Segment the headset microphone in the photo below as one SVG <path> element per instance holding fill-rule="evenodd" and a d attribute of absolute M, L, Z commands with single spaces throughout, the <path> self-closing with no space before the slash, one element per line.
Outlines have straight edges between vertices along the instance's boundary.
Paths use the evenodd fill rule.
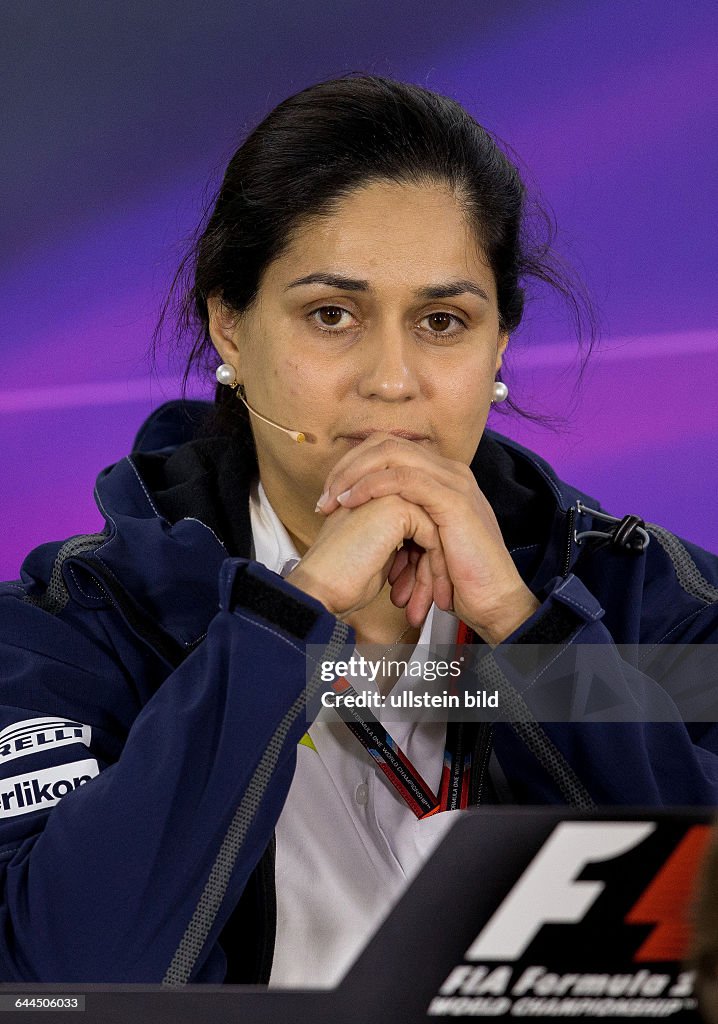
<path fill-rule="evenodd" d="M 309 439 L 315 440 L 312 435 L 307 436 L 304 432 L 292 430 L 284 427 L 259 413 L 248 404 L 245 395 L 244 386 L 236 380 L 236 370 L 232 364 L 223 363 L 216 370 L 216 379 L 221 385 L 229 386 L 251 414 L 271 426 L 287 434 L 296 442 L 300 444 Z"/>
<path fill-rule="evenodd" d="M 295 441 L 300 444 L 306 441 L 307 437 L 304 432 L 291 430 L 278 424 L 259 413 L 249 405 L 244 396 L 244 387 L 240 384 L 235 386 L 237 396 L 251 414 L 271 426 L 289 435 Z"/>

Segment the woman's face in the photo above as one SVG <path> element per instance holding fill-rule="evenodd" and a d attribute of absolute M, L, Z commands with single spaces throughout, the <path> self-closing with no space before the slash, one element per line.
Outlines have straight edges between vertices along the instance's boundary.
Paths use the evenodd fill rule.
<path fill-rule="evenodd" d="M 265 270 L 255 303 L 236 321 L 224 318 L 217 302 L 210 305 L 212 337 L 223 361 L 233 364 L 254 410 L 282 425 L 305 433 L 312 439 L 303 445 L 252 417 L 261 477 L 267 491 L 314 507 L 328 472 L 342 455 L 374 431 L 398 432 L 442 456 L 468 464 L 473 457 L 487 419 L 495 376 L 508 338 L 499 326 L 495 281 L 458 204 L 447 188 L 378 182 L 354 191 L 328 216 L 305 221 L 284 253 Z"/>

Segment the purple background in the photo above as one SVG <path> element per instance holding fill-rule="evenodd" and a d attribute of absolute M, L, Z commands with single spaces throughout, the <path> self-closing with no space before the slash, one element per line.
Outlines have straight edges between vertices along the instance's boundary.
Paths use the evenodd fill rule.
<path fill-rule="evenodd" d="M 319 79 L 354 69 L 392 75 L 454 96 L 516 151 L 557 216 L 561 250 L 583 274 L 601 311 L 603 339 L 576 394 L 575 344 L 566 314 L 551 297 L 538 292 L 512 345 L 512 391 L 526 408 L 569 418 L 559 435 L 511 416 L 494 415 L 492 425 L 542 453 L 564 477 L 594 495 L 616 514 L 635 512 L 709 548 L 716 548 L 716 473 L 718 353 L 715 311 L 715 114 L 718 85 L 715 63 L 718 5 L 712 2 L 485 2 L 458 0 L 447 5 L 369 0 L 303 0 L 302 4 L 141 2 L 97 4 L 94 0 L 6 0 L 0 9 L 2 134 L 0 214 L 0 471 L 3 532 L 0 547 L 0 577 L 16 577 L 23 555 L 37 543 L 99 528 L 91 491 L 98 469 L 124 456 L 146 412 L 178 391 L 178 364 L 161 362 L 153 372 L 145 355 L 161 299 L 203 205 L 242 133 L 285 96 Z M 211 394 L 211 382 L 194 382 L 192 394 Z"/>

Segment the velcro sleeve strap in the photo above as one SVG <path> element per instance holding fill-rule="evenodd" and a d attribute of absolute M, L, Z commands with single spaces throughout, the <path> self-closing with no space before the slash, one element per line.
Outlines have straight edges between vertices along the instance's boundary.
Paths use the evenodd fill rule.
<path fill-rule="evenodd" d="M 329 614 L 322 604 L 284 580 L 280 575 L 271 571 L 260 563 L 239 558 L 232 558 L 224 561 L 220 574 L 220 607 L 224 610 L 233 611 L 240 608 L 278 627 L 299 640 L 306 640 L 320 617 Z"/>

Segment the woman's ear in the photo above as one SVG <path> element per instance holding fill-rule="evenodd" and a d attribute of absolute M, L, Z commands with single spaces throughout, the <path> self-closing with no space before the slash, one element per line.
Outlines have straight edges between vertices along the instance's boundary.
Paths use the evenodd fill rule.
<path fill-rule="evenodd" d="M 237 343 L 237 314 L 228 308 L 217 294 L 209 295 L 207 302 L 209 322 L 209 331 L 212 342 L 222 362 L 232 365 L 238 372 L 239 368 L 239 351 Z"/>

